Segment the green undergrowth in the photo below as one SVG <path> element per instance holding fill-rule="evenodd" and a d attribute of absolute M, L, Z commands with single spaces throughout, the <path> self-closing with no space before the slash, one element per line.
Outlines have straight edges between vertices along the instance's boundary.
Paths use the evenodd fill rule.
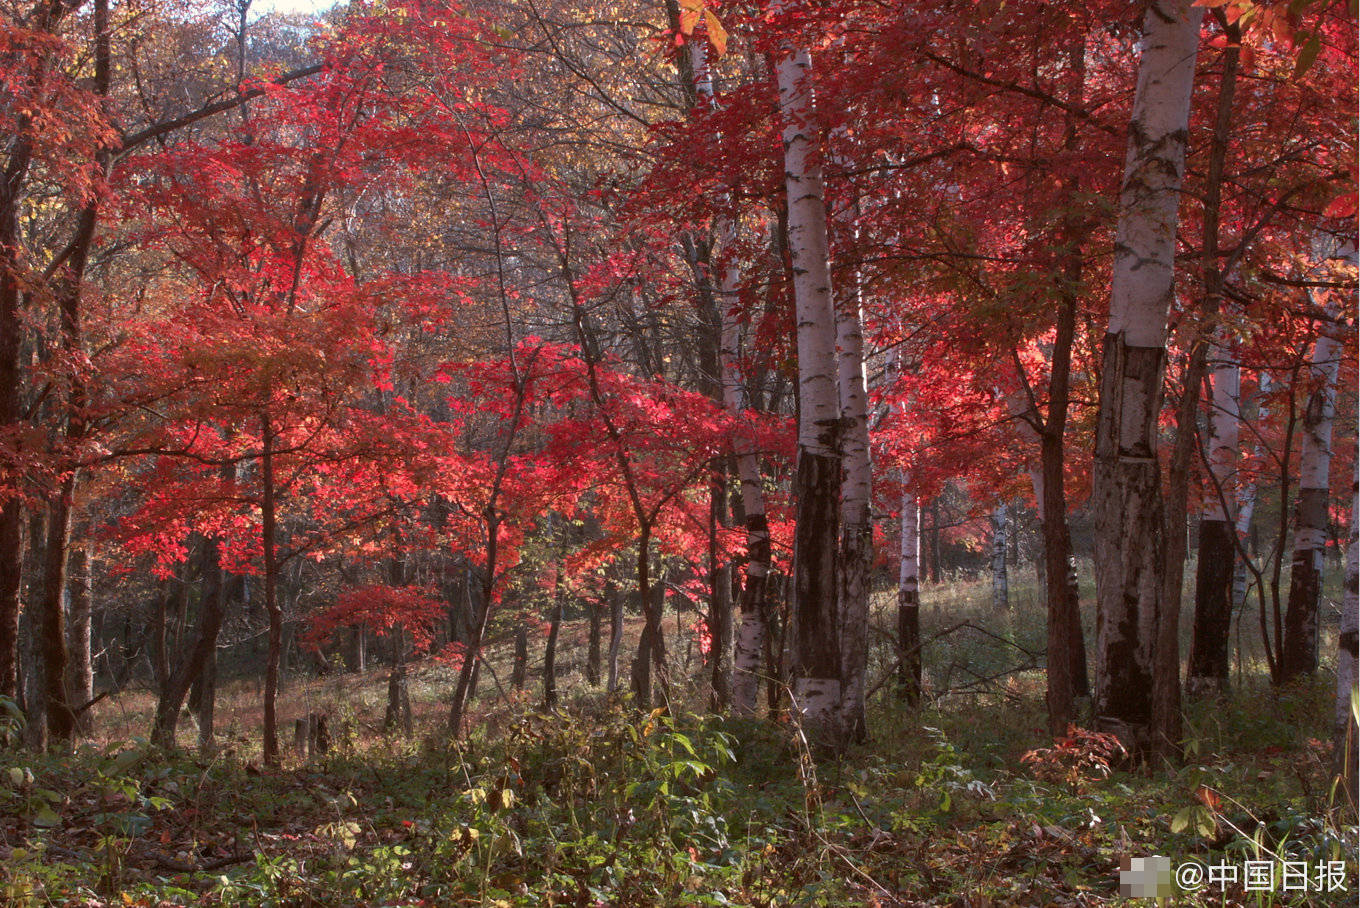
<path fill-rule="evenodd" d="M 837 760 L 812 760 L 796 729 L 786 723 L 639 712 L 625 704 L 582 696 L 568 711 L 507 713 L 458 746 L 385 740 L 347 745 L 308 765 L 269 771 L 228 757 L 207 763 L 166 755 L 138 741 L 46 757 L 0 749 L 0 895 L 13 905 L 918 905 L 1085 905 L 1117 902 L 1119 858 L 1157 854 L 1209 862 L 1265 858 L 1345 862 L 1346 891 L 1261 894 L 1231 886 L 1178 897 L 1177 905 L 1353 904 L 1356 892 L 1355 837 L 1328 787 L 1327 694 L 1323 682 L 1277 694 L 1261 688 L 1189 709 L 1185 763 L 1129 770 L 1098 736 L 1078 736 L 1044 749 L 1038 698 L 1018 695 L 914 714 L 884 700 L 871 717 L 871 739 Z"/>

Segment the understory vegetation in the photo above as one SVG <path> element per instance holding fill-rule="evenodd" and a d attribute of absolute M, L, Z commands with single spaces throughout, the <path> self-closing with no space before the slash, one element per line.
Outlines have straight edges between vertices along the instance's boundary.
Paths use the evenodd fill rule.
<path fill-rule="evenodd" d="M 1028 616 L 1021 590 L 1016 611 L 990 623 L 995 635 L 958 628 L 927 648 L 927 679 L 941 697 L 909 712 L 884 688 L 870 702 L 870 740 L 833 761 L 815 762 L 795 724 L 700 715 L 703 691 L 676 686 L 672 710 L 639 711 L 629 702 L 571 682 L 582 654 L 566 647 L 565 699 L 550 713 L 536 709 L 537 691 L 483 691 L 473 734 L 454 744 L 444 734 L 451 669 L 434 661 L 411 667 L 416 735 L 381 733 L 386 672 L 296 680 L 284 689 L 285 717 L 319 710 L 331 716 L 334 742 L 325 755 L 290 754 L 280 769 L 260 768 L 249 683 L 222 691 L 223 745 L 211 761 L 164 753 L 139 738 L 101 739 L 69 754 L 0 751 L 4 898 L 16 905 L 888 905 L 1099 904 L 1118 898 L 1120 858 L 1157 854 L 1209 863 L 1272 859 L 1345 862 L 1348 889 L 1355 879 L 1355 835 L 1330 786 L 1330 689 L 1323 678 L 1275 691 L 1249 650 L 1245 664 L 1257 667 L 1224 701 L 1190 706 L 1184 764 L 1130 768 L 1101 736 L 1079 731 L 1045 749 L 1042 672 L 1026 668 L 1026 650 L 1041 645 L 1042 625 Z M 926 588 L 927 638 L 985 613 L 983 584 L 953 583 Z M 1182 905 L 1347 904 L 1351 892 L 1247 893 L 1240 883 L 1183 895 Z M 101 709 L 100 725 L 131 734 L 148 722 L 150 698 L 130 691 Z"/>

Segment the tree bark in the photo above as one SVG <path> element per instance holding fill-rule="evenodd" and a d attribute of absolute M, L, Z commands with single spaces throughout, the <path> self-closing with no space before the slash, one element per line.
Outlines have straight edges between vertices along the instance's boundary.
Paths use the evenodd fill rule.
<path fill-rule="evenodd" d="M 214 659 L 218 639 L 225 614 L 226 586 L 220 564 L 217 542 L 206 539 L 202 552 L 202 580 L 199 624 L 192 647 L 177 660 L 173 668 L 167 667 L 166 678 L 160 689 L 151 735 L 152 742 L 168 750 L 175 747 L 178 722 L 185 699 L 191 687 L 202 675 L 210 660 Z M 200 732 L 203 711 L 200 699 Z M 203 697 L 208 691 L 201 689 L 198 697 Z"/>
<path fill-rule="evenodd" d="M 588 651 L 586 665 L 586 682 L 593 687 L 598 687 L 602 679 L 602 623 L 604 604 L 600 599 L 592 599 L 588 604 Z"/>
<path fill-rule="evenodd" d="M 264 604 L 268 619 L 268 645 L 264 691 L 263 761 L 266 765 L 277 766 L 280 759 L 276 710 L 282 646 L 282 613 L 277 596 L 277 578 L 274 455 L 273 449 L 274 431 L 270 417 L 261 413 L 261 451 L 260 458 L 261 478 L 262 538 L 264 569 Z"/>
<path fill-rule="evenodd" d="M 66 580 L 70 535 L 73 517 L 75 476 L 73 472 L 62 481 L 59 494 L 50 511 L 47 541 L 44 553 L 43 593 L 39 608 L 43 684 L 40 691 L 44 699 L 48 743 L 66 745 L 74 740 L 77 729 L 76 716 L 68 695 L 66 685 L 68 667 L 67 634 L 65 614 Z"/>
<path fill-rule="evenodd" d="M 864 697 L 867 656 L 870 600 L 870 569 L 873 549 L 870 510 L 872 491 L 872 471 L 869 440 L 867 393 L 864 363 L 861 290 L 857 271 L 849 277 L 849 291 L 836 303 L 835 316 L 838 396 L 841 419 L 842 475 L 840 493 L 840 533 L 838 559 L 838 613 L 842 679 L 840 724 L 849 740 L 862 740 L 867 734 Z M 837 216 L 847 235 L 855 235 L 858 204 L 851 203 Z"/>
<path fill-rule="evenodd" d="M 556 567 L 556 575 L 549 622 L 549 629 L 545 645 L 543 677 L 543 702 L 545 710 L 550 710 L 557 705 L 556 664 L 557 644 L 562 620 L 564 603 L 564 589 L 561 576 L 562 566 L 560 560 Z"/>
<path fill-rule="evenodd" d="M 768 631 L 766 592 L 770 560 L 770 542 L 763 487 L 753 441 L 739 430 L 733 440 L 746 536 L 745 576 L 740 598 L 740 624 L 734 644 L 732 706 L 737 715 L 751 716 L 756 712 L 762 657 Z M 724 407 L 733 418 L 740 419 L 747 406 L 746 390 L 739 367 L 740 343 L 740 323 L 734 310 L 741 277 L 734 266 L 728 265 L 722 272 L 720 301 L 721 328 L 720 361 Z M 736 237 L 730 231 L 724 239 L 730 244 Z"/>
<path fill-rule="evenodd" d="M 71 552 L 68 584 L 70 605 L 68 619 L 68 668 L 67 689 L 73 704 L 78 708 L 92 702 L 94 698 L 94 678 L 92 661 L 91 636 L 93 597 L 93 583 L 89 545 L 80 545 Z M 80 733 L 88 734 L 93 727 L 87 710 L 77 715 Z"/>
<path fill-rule="evenodd" d="M 528 637 L 527 628 L 521 623 L 516 627 L 514 639 L 514 654 L 512 668 L 512 687 L 517 690 L 523 690 L 527 680 L 528 654 Z"/>
<path fill-rule="evenodd" d="M 1360 697 L 1360 691 L 1357 687 L 1357 660 L 1360 641 L 1360 462 L 1357 462 L 1353 483 L 1351 526 L 1345 566 L 1344 591 L 1339 634 L 1334 742 L 1334 760 L 1337 772 L 1349 797 L 1351 814 L 1355 815 L 1358 798 L 1357 750 L 1360 734 L 1356 720 L 1357 701 Z"/>
<path fill-rule="evenodd" d="M 619 658 L 623 635 L 623 625 L 624 621 L 623 602 L 613 581 L 606 579 L 605 599 L 609 606 L 610 614 L 610 639 L 607 662 L 607 678 L 606 691 L 611 694 L 617 692 L 619 680 Z"/>
<path fill-rule="evenodd" d="M 810 79 L 811 57 L 806 49 L 786 47 L 777 69 L 783 132 L 785 183 L 788 214 L 788 246 L 792 265 L 796 321 L 799 386 L 798 462 L 795 480 L 795 535 L 792 633 L 794 671 L 793 700 L 810 740 L 839 746 L 847 733 L 839 721 L 842 697 L 843 669 L 838 633 L 841 628 L 837 555 L 841 471 L 840 418 L 835 342 L 835 322 L 822 172 L 815 151 L 820 137 L 815 123 Z"/>
<path fill-rule="evenodd" d="M 1222 695 L 1229 685 L 1229 644 L 1233 606 L 1232 597 L 1233 574 L 1237 552 L 1234 517 L 1223 504 L 1237 500 L 1236 471 L 1239 442 L 1240 409 L 1239 402 L 1240 370 L 1230 350 L 1220 343 L 1212 372 L 1213 392 L 1207 437 L 1209 482 L 1200 522 L 1193 633 L 1186 677 L 1186 691 L 1189 696 Z"/>
<path fill-rule="evenodd" d="M 903 489 L 900 520 L 901 534 L 897 603 L 898 695 L 912 709 L 919 704 L 922 692 L 922 661 L 919 608 L 919 504 L 909 489 L 909 478 L 902 475 Z"/>
<path fill-rule="evenodd" d="M 991 515 L 992 535 L 992 557 L 991 561 L 992 581 L 992 608 L 997 611 L 1006 611 L 1009 607 L 1009 590 L 1007 565 L 1008 509 L 1005 504 L 998 504 Z"/>
<path fill-rule="evenodd" d="M 1158 636 L 1165 618 L 1159 574 L 1165 545 L 1157 441 L 1168 315 L 1174 294 L 1174 252 L 1195 60 L 1203 11 L 1186 0 L 1152 0 L 1147 10 L 1116 234 L 1110 317 L 1103 356 L 1093 484 L 1098 612 L 1095 711 L 1097 729 L 1117 734 L 1131 753 L 1144 757 L 1153 743 L 1153 682 Z"/>
<path fill-rule="evenodd" d="M 1196 580 L 1194 630 L 1187 674 L 1187 690 L 1192 696 L 1225 691 L 1228 681 L 1227 645 L 1231 622 L 1231 575 L 1236 552 L 1232 516 L 1225 505 L 1236 490 L 1235 476 L 1238 442 L 1240 373 L 1220 328 L 1213 371 L 1213 393 L 1207 438 L 1209 485 L 1201 518 L 1199 555 Z M 1215 126 L 1210 145 L 1202 228 L 1203 313 L 1207 317 L 1217 314 L 1223 294 L 1224 276 L 1219 254 L 1222 185 L 1227 156 L 1236 79 L 1240 61 L 1240 28 L 1228 24 L 1228 41 L 1223 51 L 1223 67 Z M 1192 433 L 1197 430 L 1184 424 L 1179 431 Z"/>
<path fill-rule="evenodd" d="M 217 664 L 216 646 L 214 645 L 205 658 L 203 666 L 196 681 L 195 713 L 198 721 L 198 753 L 201 758 L 211 757 L 215 752 L 215 711 Z"/>
<path fill-rule="evenodd" d="M 709 663 L 712 691 L 710 706 L 716 712 L 725 712 L 732 704 L 733 662 L 733 630 L 732 567 L 730 561 L 724 561 L 719 546 L 718 533 L 728 525 L 726 468 L 720 465 L 711 475 L 710 488 L 710 513 L 708 565 L 710 596 L 709 621 L 710 642 Z"/>
<path fill-rule="evenodd" d="M 1342 352 L 1334 322 L 1339 306 L 1334 303 L 1328 306 L 1328 322 L 1323 324 L 1314 343 L 1309 369 L 1310 390 L 1304 416 L 1300 452 L 1300 481 L 1295 513 L 1294 543 L 1288 600 L 1285 617 L 1280 678 L 1281 683 L 1315 672 L 1318 664 L 1319 610 L 1322 571 L 1328 521 L 1329 477 L 1332 437 L 1336 406 L 1336 381 Z M 1354 260 L 1355 252 L 1351 247 L 1347 255 Z"/>

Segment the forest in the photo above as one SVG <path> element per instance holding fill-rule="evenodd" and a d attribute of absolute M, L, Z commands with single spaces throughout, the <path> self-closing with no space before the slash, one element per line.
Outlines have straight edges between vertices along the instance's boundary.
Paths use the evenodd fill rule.
<path fill-rule="evenodd" d="M 1360 461 L 1357 457 L 1357 0 L 340 0 L 307 10 L 268 0 L 0 0 L 0 904 L 22 906 L 829 906 L 1354 905 L 1356 896 Z"/>

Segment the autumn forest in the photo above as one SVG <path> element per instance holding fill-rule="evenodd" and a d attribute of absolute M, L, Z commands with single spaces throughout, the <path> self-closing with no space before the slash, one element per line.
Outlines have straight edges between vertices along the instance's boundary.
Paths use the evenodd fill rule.
<path fill-rule="evenodd" d="M 0 903 L 20 905 L 1099 905 L 1147 896 L 1193 905 L 1353 905 L 1357 882 L 1357 12 L 1355 0 L 608 0 L 345 0 L 304 13 L 252 0 L 0 0 Z"/>

